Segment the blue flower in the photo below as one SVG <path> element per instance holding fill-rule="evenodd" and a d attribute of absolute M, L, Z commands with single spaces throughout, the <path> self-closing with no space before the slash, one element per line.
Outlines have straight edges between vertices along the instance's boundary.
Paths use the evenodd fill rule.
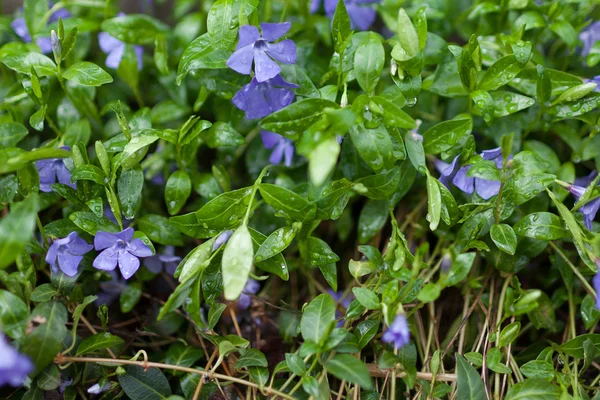
<path fill-rule="evenodd" d="M 380 2 L 380 0 L 346 0 L 344 1 L 349 18 L 350 18 L 351 28 L 361 30 L 363 31 L 369 29 L 375 20 L 376 16 L 376 12 L 374 8 L 366 6 L 367 5 Z M 338 0 L 324 0 L 324 6 L 326 14 L 330 19 L 334 15 Z M 319 10 L 322 0 L 312 0 L 310 8 L 311 13 L 315 13 Z"/>
<path fill-rule="evenodd" d="M 27 375 L 33 371 L 34 365 L 28 357 L 18 352 L 16 349 L 9 345 L 4 335 L 0 331 L 0 353 L 1 357 L 0 366 L 0 387 L 1 387 L 7 384 L 16 387 L 21 386 Z"/>
<path fill-rule="evenodd" d="M 224 231 L 220 234 L 219 235 L 213 244 L 212 249 L 213 252 L 219 248 L 223 245 L 228 242 L 229 239 L 232 235 L 234 231 L 232 230 L 228 230 Z"/>
<path fill-rule="evenodd" d="M 152 256 L 152 250 L 139 238 L 133 239 L 134 231 L 132 228 L 128 228 L 118 233 L 113 233 L 98 231 L 94 239 L 94 246 L 97 251 L 103 250 L 96 258 L 93 263 L 94 267 L 101 270 L 112 271 L 118 266 L 124 278 L 129 279 L 139 268 L 140 262 L 138 257 L 147 257 Z"/>
<path fill-rule="evenodd" d="M 11 26 L 14 32 L 26 43 L 32 42 L 32 38 L 24 18 L 20 17 L 11 22 Z M 36 43 L 40 49 L 44 54 L 52 52 L 52 45 L 50 37 L 40 37 L 36 39 Z M 52 23 L 57 21 L 62 18 L 63 19 L 69 18 L 72 15 L 65 9 L 60 9 L 53 13 L 48 20 L 48 23 Z M 49 8 L 53 8 L 53 4 L 50 1 L 48 4 Z"/>
<path fill-rule="evenodd" d="M 104 53 L 108 55 L 105 62 L 106 66 L 113 69 L 118 69 L 123 57 L 127 44 L 105 32 L 98 33 L 99 46 Z M 143 66 L 143 47 L 135 45 L 134 48 L 138 63 L 138 70 L 141 70 Z M 119 13 L 117 17 L 124 17 L 125 13 Z"/>
<path fill-rule="evenodd" d="M 384 333 L 382 337 L 382 342 L 387 343 L 393 344 L 394 348 L 399 349 L 409 344 L 410 340 L 410 332 L 406 317 L 404 314 L 398 314 L 393 322 Z"/>
<path fill-rule="evenodd" d="M 232 101 L 236 107 L 245 112 L 246 119 L 256 119 L 265 117 L 291 104 L 294 98 L 294 92 L 289 90 L 300 86 L 285 81 L 279 74 L 273 78 L 263 82 L 259 82 L 256 77 L 251 80 L 251 82 L 240 89 L 233 98 Z"/>
<path fill-rule="evenodd" d="M 254 62 L 255 77 L 258 82 L 264 82 L 275 77 L 281 72 L 281 68 L 273 59 L 286 64 L 292 64 L 296 62 L 296 44 L 291 40 L 286 40 L 276 43 L 272 43 L 287 33 L 291 27 L 291 23 L 287 22 L 283 23 L 261 23 L 262 36 L 259 32 L 257 27 L 250 25 L 246 25 L 239 28 L 239 41 L 235 51 L 230 57 L 227 62 L 227 66 L 241 74 L 250 75 L 252 68 Z"/>
<path fill-rule="evenodd" d="M 78 236 L 77 232 L 71 232 L 66 238 L 53 240 L 54 241 L 48 250 L 45 260 L 52 268 L 56 272 L 59 267 L 62 272 L 71 277 L 76 275 L 78 271 L 78 267 L 84 255 L 94 248 L 93 246 L 88 244 L 87 242 Z"/>
<path fill-rule="evenodd" d="M 457 169 L 458 160 L 459 156 L 456 156 L 453 161 L 449 164 L 439 160 L 435 160 L 434 164 L 440 173 L 440 182 L 448 186 L 451 181 L 457 188 L 466 193 L 471 194 L 475 191 L 482 198 L 486 200 L 498 194 L 501 185 L 500 181 L 488 180 L 482 178 L 468 177 L 467 174 L 471 166 L 467 165 Z M 484 160 L 493 161 L 498 169 L 502 168 L 503 160 L 501 147 L 489 150 L 484 150 L 481 154 Z"/>
<path fill-rule="evenodd" d="M 165 270 L 168 274 L 173 275 L 178 265 L 181 260 L 181 257 L 175 255 L 175 246 L 166 246 L 161 254 L 159 254 L 145 258 L 144 263 L 147 269 L 156 274 L 160 273 L 164 265 Z"/>
<path fill-rule="evenodd" d="M 57 158 L 52 159 L 45 159 L 36 161 L 36 168 L 37 168 L 40 180 L 40 190 L 44 192 L 51 192 L 52 188 L 51 185 L 57 182 L 64 184 L 73 188 L 76 188 L 76 184 L 71 182 L 71 175 L 64 163 L 63 159 Z M 60 147 L 63 149 L 70 150 L 70 147 Z"/>
<path fill-rule="evenodd" d="M 251 295 L 254 295 L 259 292 L 260 286 L 259 282 L 255 281 L 256 280 L 249 279 L 246 283 L 244 288 L 240 296 L 237 301 L 238 309 L 243 310 L 247 309 L 251 303 Z"/>
<path fill-rule="evenodd" d="M 99 284 L 100 288 L 100 292 L 98 293 L 98 297 L 95 302 L 95 305 L 99 307 L 103 304 L 108 305 L 112 304 L 120 295 L 126 288 L 127 286 L 124 279 L 122 279 L 118 273 L 114 271 L 107 271 L 110 276 L 111 276 L 111 280 L 102 282 Z"/>
<path fill-rule="evenodd" d="M 590 52 L 595 43 L 600 40 L 600 21 L 596 21 L 588 26 L 585 30 L 580 33 L 579 38 L 583 43 L 583 48 L 581 52 L 581 56 L 587 56 Z"/>
<path fill-rule="evenodd" d="M 584 218 L 584 224 L 588 230 L 592 230 L 592 223 L 597 213 L 600 208 L 600 197 L 597 197 L 580 207 L 578 211 L 582 213 Z M 590 180 L 591 174 L 590 176 L 576 180 L 576 184 L 571 185 L 567 188 L 575 198 L 577 202 L 581 196 L 585 193 L 587 187 L 591 183 L 592 177 Z M 579 185 L 586 185 L 582 186 Z"/>
<path fill-rule="evenodd" d="M 295 148 L 294 143 L 291 139 L 286 138 L 279 134 L 263 130 L 261 133 L 261 137 L 263 144 L 266 149 L 273 149 L 269 161 L 273 164 L 280 164 L 285 158 L 285 165 L 290 168 Z"/>

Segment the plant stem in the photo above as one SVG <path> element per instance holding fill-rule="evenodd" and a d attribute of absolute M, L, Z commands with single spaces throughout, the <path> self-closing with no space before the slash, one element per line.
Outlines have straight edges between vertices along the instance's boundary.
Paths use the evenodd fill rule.
<path fill-rule="evenodd" d="M 551 246 L 563 259 L 567 263 L 574 273 L 579 279 L 588 293 L 595 299 L 597 295 L 595 291 L 583 276 L 580 272 L 572 263 L 557 245 L 553 241 L 549 241 Z"/>
<path fill-rule="evenodd" d="M 70 357 L 59 355 L 55 359 L 55 363 L 60 365 L 67 363 L 106 363 L 112 365 L 134 365 L 142 367 L 146 369 L 151 367 L 155 368 L 181 371 L 183 372 L 197 374 L 210 379 L 218 379 L 232 382 L 255 388 L 260 389 L 259 385 L 252 382 L 222 374 L 174 365 L 162 363 L 116 359 L 85 357 Z M 285 399 L 294 400 L 294 397 L 274 389 L 270 388 L 265 390 L 265 395 L 274 395 Z"/>

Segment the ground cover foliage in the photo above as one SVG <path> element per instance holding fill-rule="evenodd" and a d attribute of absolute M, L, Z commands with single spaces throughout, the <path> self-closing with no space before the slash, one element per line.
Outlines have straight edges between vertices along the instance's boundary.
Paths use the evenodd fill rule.
<path fill-rule="evenodd" d="M 0 395 L 12 399 L 256 399 L 600 399 L 600 224 L 594 221 L 600 205 L 600 90 L 600 4 L 594 0 L 433 0 L 215 0 L 139 1 L 139 13 L 124 14 L 112 0 L 24 0 L 22 8 L 0 16 Z"/>

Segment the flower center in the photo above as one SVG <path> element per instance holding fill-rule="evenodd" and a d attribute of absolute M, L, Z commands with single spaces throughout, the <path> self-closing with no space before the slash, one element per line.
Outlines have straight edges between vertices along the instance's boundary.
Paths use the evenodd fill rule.
<path fill-rule="evenodd" d="M 263 39 L 260 39 L 256 41 L 254 45 L 255 49 L 262 50 L 264 50 L 267 46 L 267 41 Z"/>
<path fill-rule="evenodd" d="M 127 242 L 126 242 L 122 240 L 118 240 L 115 246 L 116 246 L 117 249 L 122 250 L 120 249 L 125 249 L 127 246 Z"/>

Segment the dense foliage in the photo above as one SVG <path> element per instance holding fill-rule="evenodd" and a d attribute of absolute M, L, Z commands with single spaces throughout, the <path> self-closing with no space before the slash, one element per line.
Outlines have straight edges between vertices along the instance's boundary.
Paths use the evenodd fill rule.
<path fill-rule="evenodd" d="M 598 0 L 430 0 L 209 0 L 141 1 L 139 13 L 123 14 L 112 0 L 24 0 L 23 7 L 0 18 L 0 392 L 9 399 L 75 398 L 186 399 L 210 398 L 417 399 L 600 399 L 600 224 L 594 221 L 600 205 L 600 21 Z"/>

